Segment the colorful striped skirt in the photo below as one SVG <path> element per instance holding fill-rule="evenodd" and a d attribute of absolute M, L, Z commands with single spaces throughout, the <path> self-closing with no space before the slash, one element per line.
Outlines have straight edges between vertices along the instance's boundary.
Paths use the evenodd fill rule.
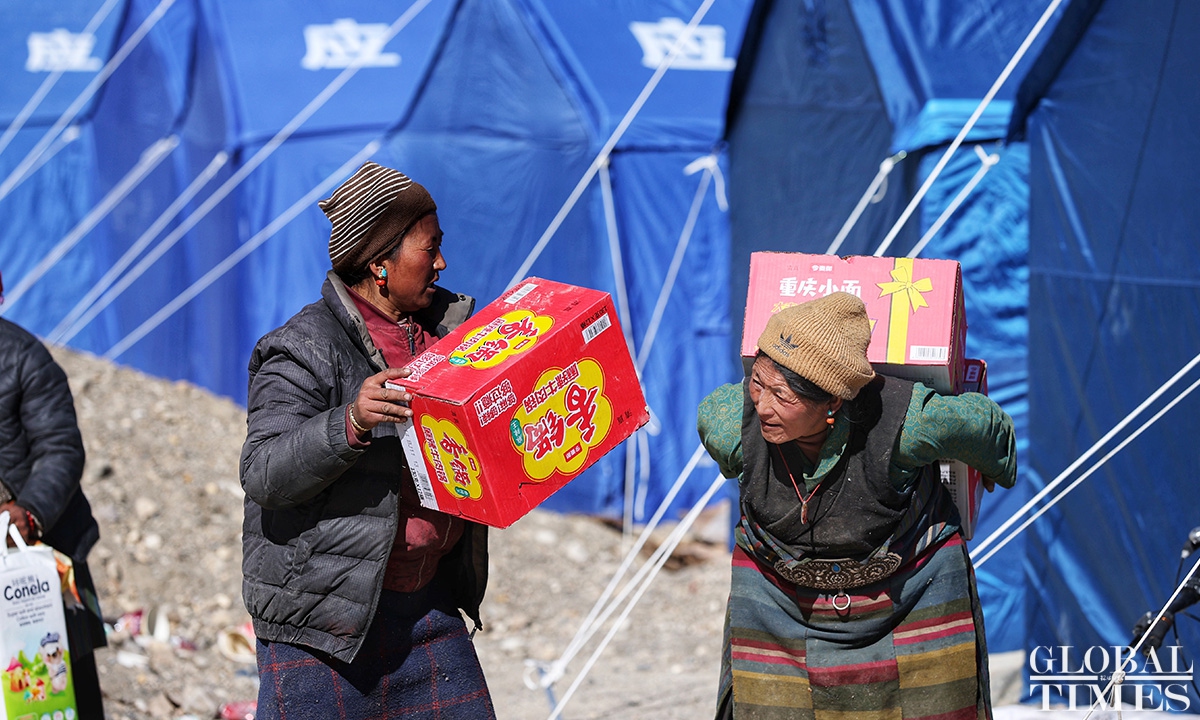
<path fill-rule="evenodd" d="M 478 658 L 462 617 L 453 608 L 441 606 L 430 609 L 427 602 L 413 602 L 416 595 L 384 591 L 364 644 L 353 663 L 343 663 L 300 646 L 279 642 L 257 642 L 260 683 L 256 720 L 382 720 L 389 717 L 419 720 L 494 720 L 495 713 Z"/>
<path fill-rule="evenodd" d="M 920 718 L 989 720 L 990 708 L 983 618 L 965 545 L 957 533 L 934 546 L 884 581 L 850 591 L 848 609 L 845 595 L 834 601 L 834 594 L 793 586 L 739 547 L 734 550 L 731 595 L 727 614 L 719 717 L 753 720 Z"/>

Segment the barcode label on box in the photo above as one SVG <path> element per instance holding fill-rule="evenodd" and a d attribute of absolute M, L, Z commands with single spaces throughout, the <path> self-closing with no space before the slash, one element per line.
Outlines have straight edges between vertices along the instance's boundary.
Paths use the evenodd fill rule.
<path fill-rule="evenodd" d="M 411 419 L 407 419 L 402 422 L 396 424 L 400 431 L 402 446 L 419 499 L 421 506 L 435 510 L 439 509 L 429 474 L 424 459 L 418 435 Z"/>
<path fill-rule="evenodd" d="M 944 362 L 948 360 L 949 350 L 947 346 L 919 346 L 915 345 L 910 347 L 910 355 L 909 359 L 913 361 L 931 361 Z"/>
<path fill-rule="evenodd" d="M 583 336 L 586 343 L 590 342 L 602 332 L 611 326 L 611 321 L 607 313 L 604 313 L 592 323 L 583 329 Z"/>
<path fill-rule="evenodd" d="M 532 283 L 528 283 L 517 290 L 504 300 L 505 303 L 510 304 L 515 304 L 525 297 L 537 287 L 537 285 Z"/>

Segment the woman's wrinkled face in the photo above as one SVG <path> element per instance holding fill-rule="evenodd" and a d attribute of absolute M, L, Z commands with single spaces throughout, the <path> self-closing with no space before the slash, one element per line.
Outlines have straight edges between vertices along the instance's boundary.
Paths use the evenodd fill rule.
<path fill-rule="evenodd" d="M 799 439 L 815 437 L 827 430 L 828 411 L 841 405 L 840 400 L 819 402 L 805 398 L 796 394 L 769 358 L 761 355 L 753 365 L 749 381 L 749 394 L 758 414 L 763 438 L 771 443 L 780 444 Z"/>
<path fill-rule="evenodd" d="M 431 213 L 421 218 L 406 234 L 394 258 L 381 260 L 380 265 L 387 270 L 387 299 L 399 312 L 410 313 L 427 307 L 432 303 L 435 291 L 434 286 L 439 277 L 439 273 L 446 268 L 446 262 L 441 252 L 442 234 L 436 213 Z"/>

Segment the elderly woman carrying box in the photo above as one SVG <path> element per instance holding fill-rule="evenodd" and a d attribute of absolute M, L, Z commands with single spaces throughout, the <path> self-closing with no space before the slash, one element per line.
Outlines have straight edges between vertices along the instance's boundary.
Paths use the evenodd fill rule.
<path fill-rule="evenodd" d="M 332 265 L 320 297 L 256 344 L 249 366 L 248 431 L 241 458 L 241 480 L 246 493 L 243 538 L 243 596 L 255 627 L 260 683 L 257 718 L 494 718 L 491 698 L 460 609 L 477 627 L 487 574 L 486 528 L 420 506 L 395 424 L 411 417 L 409 395 L 386 384 L 410 374 L 403 366 L 470 316 L 475 301 L 434 284 L 446 266 L 435 203 L 425 189 L 398 171 L 368 161 L 319 206 L 333 223 L 329 245 Z"/>
<path fill-rule="evenodd" d="M 946 398 L 917 383 L 876 375 L 865 357 L 872 329 L 861 299 L 846 293 L 837 293 L 780 311 L 770 319 L 758 343 L 760 351 L 743 386 L 722 386 L 701 403 L 698 428 L 706 447 L 728 477 L 739 476 L 741 516 L 737 526 L 717 718 L 812 718 L 834 711 L 858 718 L 927 717 L 991 717 L 982 613 L 954 502 L 929 466 L 941 458 L 959 459 L 982 472 L 986 488 L 1013 486 L 1017 471 L 1012 421 L 993 401 L 978 393 Z"/>

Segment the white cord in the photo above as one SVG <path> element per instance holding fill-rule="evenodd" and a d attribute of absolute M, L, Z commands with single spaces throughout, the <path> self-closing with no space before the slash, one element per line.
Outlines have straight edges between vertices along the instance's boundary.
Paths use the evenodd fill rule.
<path fill-rule="evenodd" d="M 675 548 L 715 493 L 725 484 L 726 478 L 719 474 L 702 497 L 683 519 L 660 548 L 661 554 L 655 562 L 653 569 L 640 585 L 604 638 L 589 658 L 549 716 L 547 720 L 557 720 L 565 706 L 608 645 L 622 627 L 629 615 L 673 552 Z"/>
<path fill-rule="evenodd" d="M 882 256 L 890 246 L 892 242 L 960 145 L 1028 50 L 1063 0 L 1051 0 L 1049 5 L 974 111 L 966 123 L 947 149 L 875 252 L 873 256 Z"/>
<path fill-rule="evenodd" d="M 27 172 L 56 137 L 67 126 L 149 32 L 165 14 L 175 0 L 162 0 L 159 4 L 98 73 L 19 164 L 14 169 L 0 186 L 0 199 L 4 198 L 19 184 L 32 174 Z"/>
<path fill-rule="evenodd" d="M 0 155 L 4 151 L 45 97 L 61 77 L 64 72 L 61 68 L 55 70 L 46 77 L 38 88 L 0 137 Z M 95 13 L 81 32 L 82 35 L 92 35 L 100 24 L 106 19 L 119 0 L 106 0 L 99 10 Z"/>
<path fill-rule="evenodd" d="M 1178 596 L 1196 574 L 1200 564 L 1200 554 L 1198 554 L 1196 562 L 1149 625 L 1130 652 L 1131 657 L 1136 656 L 1151 631 L 1161 619 Z M 1122 668 L 1118 667 L 1109 683 L 1091 707 L 1083 720 L 1087 720 L 1096 709 L 1101 699 L 1105 697 L 1109 691 L 1124 680 L 1124 672 Z M 1114 690 L 1114 705 L 1116 705 L 1116 699 Z"/>
<path fill-rule="evenodd" d="M 130 278 L 122 285 L 112 286 L 119 276 L 160 232 L 169 224 L 227 162 L 229 154 L 220 150 L 207 166 L 193 181 L 128 249 L 119 259 L 77 303 L 47 337 L 48 341 L 57 344 L 65 344 L 74 337 L 132 282 L 134 278 Z M 106 290 L 110 291 L 97 302 L 97 298 Z"/>
<path fill-rule="evenodd" d="M 173 135 L 157 141 L 144 151 L 136 164 L 79 222 L 65 237 L 61 240 L 19 281 L 2 307 L 0 313 L 9 312 L 14 304 L 42 277 L 48 272 L 130 193 L 178 146 L 179 139 Z"/>
<path fill-rule="evenodd" d="M 716 176 L 718 183 L 717 195 L 719 204 L 725 207 L 721 176 L 715 155 L 709 155 L 688 165 L 684 172 L 688 174 L 703 170 L 701 178 L 662 287 L 653 311 L 636 360 L 636 367 L 639 373 L 643 371 L 654 342 L 670 296 L 672 292 L 702 206 L 710 181 Z M 705 162 L 697 168 L 697 164 L 710 158 L 712 162 Z"/>
<path fill-rule="evenodd" d="M 254 170 L 260 165 L 308 119 L 320 109 L 363 65 L 367 59 L 366 55 L 359 55 L 313 99 L 244 164 L 168 235 L 131 271 L 132 278 L 123 278 L 122 289 L 126 288 L 154 262 L 205 217 Z M 418 14 L 433 0 L 417 0 L 390 26 L 380 41 L 381 46 L 391 40 Z M 154 317 L 164 320 L 181 306 L 177 297 L 164 309 L 173 308 L 164 314 L 160 311 Z M 252 243 L 253 239 L 238 249 L 218 267 L 233 267 L 224 265 Z M 118 344 L 122 352 L 128 347 Z M 191 287 L 199 285 L 203 278 Z M 240 256 L 233 263 L 241 260 Z M 115 293 L 108 302 L 115 298 Z"/>
<path fill-rule="evenodd" d="M 559 658 L 545 667 L 540 683 L 540 687 L 548 687 L 562 677 L 567 665 L 599 628 L 603 623 L 603 619 L 597 621 L 619 583 L 633 563 L 672 502 L 699 462 L 703 459 L 705 452 L 703 444 L 697 446 L 690 459 L 671 487 L 633 546 L 627 553 L 617 571 L 591 609 L 567 647 Z M 536 689 L 531 685 L 527 674 L 526 685 L 532 689 Z M 535 661 L 527 660 L 526 665 L 531 666 Z"/>
<path fill-rule="evenodd" d="M 952 200 L 909 253 L 906 257 L 917 258 L 924 249 L 949 218 L 969 195 L 992 167 L 999 162 L 999 154 L 987 154 L 979 145 L 975 145 L 974 149 L 981 162 L 980 166 L 972 177 Z"/>
<path fill-rule="evenodd" d="M 618 314 L 626 344 L 630 354 L 634 354 L 630 308 L 618 229 L 614 198 L 612 190 L 609 159 L 607 157 L 599 172 L 602 201 L 604 211 L 611 264 L 613 273 Z"/>
<path fill-rule="evenodd" d="M 1155 414 L 1145 423 L 1127 437 L 1112 450 L 1057 495 L 1048 503 L 1023 523 L 1007 537 L 1000 542 L 974 564 L 976 568 L 980 567 L 994 554 L 1063 498 L 1133 440 L 1135 439 L 1193 391 L 1200 386 L 1200 380 L 1197 380 Z"/>
<path fill-rule="evenodd" d="M 664 58 L 589 167 L 507 285 L 509 289 L 525 277 L 602 165 L 657 86 L 666 71 L 673 63 L 687 42 L 691 40 L 695 30 L 715 0 L 704 0 L 686 27 L 677 38 L 670 51 Z"/>
<path fill-rule="evenodd" d="M 886 158 L 881 162 L 876 175 L 859 200 L 837 235 L 824 254 L 833 255 L 837 253 L 845 239 L 856 225 L 868 204 L 879 202 L 883 197 L 878 193 L 897 163 L 906 157 L 906 151 L 901 151 L 895 155 Z"/>
<path fill-rule="evenodd" d="M 1172 386 L 1200 363 L 1200 353 L 1187 363 L 1168 380 L 1148 397 L 1074 462 L 1065 469 L 998 528 L 972 550 L 971 555 L 973 560 L 988 547 L 1023 515 L 1034 507 L 1102 447 L 1168 390 Z"/>
<path fill-rule="evenodd" d="M 269 239 L 378 150 L 382 145 L 381 140 L 374 140 L 326 178 L 220 263 L 190 286 L 120 341 L 102 357 L 107 360 L 114 360 L 237 264 L 254 250 Z"/>

